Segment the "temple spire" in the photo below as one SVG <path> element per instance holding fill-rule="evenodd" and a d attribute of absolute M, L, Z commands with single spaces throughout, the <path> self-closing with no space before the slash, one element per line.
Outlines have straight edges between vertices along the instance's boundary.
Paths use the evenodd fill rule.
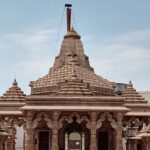
<path fill-rule="evenodd" d="M 70 31 L 71 25 L 71 9 L 72 5 L 70 4 L 65 4 L 65 6 L 67 9 L 66 10 L 67 24 L 67 32 Z"/>

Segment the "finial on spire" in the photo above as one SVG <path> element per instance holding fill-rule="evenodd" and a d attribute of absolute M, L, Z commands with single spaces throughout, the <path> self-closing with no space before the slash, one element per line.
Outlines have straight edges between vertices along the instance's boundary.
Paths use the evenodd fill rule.
<path fill-rule="evenodd" d="M 71 23 L 71 10 L 72 4 L 65 4 L 65 6 L 67 9 L 66 13 L 67 19 L 67 31 L 70 31 Z"/>
<path fill-rule="evenodd" d="M 128 86 L 132 87 L 133 85 L 131 80 L 130 79 Z"/>
<path fill-rule="evenodd" d="M 17 85 L 16 77 L 13 82 L 13 85 Z"/>
<path fill-rule="evenodd" d="M 75 31 L 73 26 L 71 26 L 70 31 L 70 32 L 74 32 Z"/>

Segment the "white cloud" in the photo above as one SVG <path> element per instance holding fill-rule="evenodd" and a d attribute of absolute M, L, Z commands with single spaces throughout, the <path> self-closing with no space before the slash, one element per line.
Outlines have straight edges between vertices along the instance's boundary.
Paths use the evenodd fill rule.
<path fill-rule="evenodd" d="M 4 45 L 9 45 L 10 43 L 12 44 L 16 44 L 20 46 L 20 45 L 24 46 L 28 47 L 26 46 L 31 46 L 36 45 L 38 48 L 38 45 L 45 44 L 47 43 L 49 39 L 50 39 L 56 35 L 56 29 L 49 29 L 45 30 L 40 30 L 35 32 L 25 33 L 13 33 L 3 36 L 0 37 L 1 41 L 1 45 L 3 46 Z"/>
<path fill-rule="evenodd" d="M 112 50 L 110 46 L 109 51 L 110 49 L 111 53 L 106 60 L 110 60 L 110 64 L 109 65 L 116 70 L 119 69 L 118 71 L 120 70 L 121 72 L 121 70 L 125 71 L 126 70 L 126 72 L 131 72 L 137 70 L 143 70 L 144 67 L 147 67 L 149 59 L 149 58 L 148 54 L 147 49 L 138 48 L 130 46 L 122 45 L 121 47 L 121 44 L 118 48 L 114 49 L 115 46 L 112 46 Z M 122 69 L 123 68 L 124 68 L 126 69 Z"/>
<path fill-rule="evenodd" d="M 53 64 L 52 61 L 53 56 L 52 51 L 54 46 L 54 42 L 57 34 L 56 29 L 41 29 L 37 30 L 37 29 L 31 32 L 13 33 L 1 36 L 0 37 L 0 69 L 3 70 L 0 75 L 0 81 L 4 88 L 0 88 L 1 93 L 4 93 L 4 89 L 5 91 L 10 85 L 13 79 L 15 74 L 17 78 L 22 85 L 23 89 L 27 90 L 29 81 L 31 80 L 35 80 L 41 76 L 45 75 Z"/>
<path fill-rule="evenodd" d="M 146 40 L 144 39 L 150 38 L 150 30 L 148 29 L 146 30 L 139 30 L 133 31 L 126 33 L 118 35 L 115 35 L 105 40 L 116 42 L 114 41 L 118 42 L 116 41 L 121 42 L 130 42 L 137 41 Z"/>
<path fill-rule="evenodd" d="M 91 44 L 88 48 L 88 53 L 93 57 L 90 57 L 92 64 L 92 65 L 95 69 L 97 73 L 111 80 L 112 81 L 120 82 L 124 82 L 128 83 L 129 80 L 133 80 L 133 81 L 138 89 L 139 90 L 150 90 L 150 59 L 150 45 L 146 45 L 144 42 L 150 38 L 150 30 L 143 30 L 141 31 L 135 31 L 128 33 L 107 38 L 106 38 L 104 42 L 101 41 L 102 44 L 97 40 L 95 45 Z M 146 88 L 149 87 L 149 89 Z M 92 51 L 91 49 L 92 46 Z"/>
<path fill-rule="evenodd" d="M 19 64 L 16 64 L 14 67 L 18 73 L 21 72 L 23 74 L 27 74 L 25 73 L 29 74 L 32 74 L 33 72 L 36 73 L 40 72 L 47 73 L 48 71 L 47 69 L 51 67 L 52 65 L 52 60 L 46 59 L 44 60 L 34 60 L 23 62 Z"/>

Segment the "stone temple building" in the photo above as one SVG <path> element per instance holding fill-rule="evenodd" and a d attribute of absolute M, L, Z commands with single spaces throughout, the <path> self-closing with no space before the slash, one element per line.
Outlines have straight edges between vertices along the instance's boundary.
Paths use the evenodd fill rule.
<path fill-rule="evenodd" d="M 49 69 L 48 73 L 45 76 L 41 77 L 35 81 L 30 81 L 31 95 L 25 95 L 18 86 L 16 79 L 10 88 L 0 98 L 0 125 L 1 129 L 0 136 L 0 150 L 16 150 L 16 142 L 22 138 L 17 136 L 19 126 L 23 128 L 22 132 L 23 142 L 22 140 L 24 150 L 150 150 L 150 106 L 147 101 L 135 90 L 131 80 L 122 91 L 116 92 L 117 84 L 106 79 L 96 74 L 91 66 L 88 58 L 85 54 L 80 35 L 71 26 L 71 5 L 67 5 L 67 32 L 62 42 L 59 55 L 55 59 L 53 67 Z"/>

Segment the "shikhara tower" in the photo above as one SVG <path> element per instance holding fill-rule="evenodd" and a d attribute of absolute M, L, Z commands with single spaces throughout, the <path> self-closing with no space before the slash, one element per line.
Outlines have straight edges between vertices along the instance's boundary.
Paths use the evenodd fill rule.
<path fill-rule="evenodd" d="M 119 93 L 119 96 L 115 91 L 116 83 L 107 80 L 100 76 L 95 74 L 94 70 L 90 65 L 88 57 L 85 54 L 80 35 L 75 31 L 71 24 L 71 5 L 66 3 L 67 11 L 67 32 L 62 42 L 59 55 L 56 58 L 53 66 L 46 75 L 36 80 L 30 82 L 31 91 L 31 95 L 25 95 L 18 86 L 16 79 L 10 89 L 0 98 L 0 126 L 8 131 L 10 134 L 1 140 L 1 150 L 3 145 L 4 150 L 15 150 L 15 135 L 17 131 L 16 126 L 23 126 L 25 135 L 24 140 L 24 144 L 23 146 L 25 150 L 106 150 L 150 150 L 150 107 L 147 102 L 134 88 L 132 82 L 129 82 L 125 91 Z"/>

